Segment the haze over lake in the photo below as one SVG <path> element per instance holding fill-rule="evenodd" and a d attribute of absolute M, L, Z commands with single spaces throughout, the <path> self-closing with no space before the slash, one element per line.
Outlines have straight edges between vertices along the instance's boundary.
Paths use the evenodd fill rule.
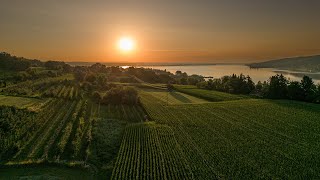
<path fill-rule="evenodd" d="M 312 73 L 292 71 L 283 70 L 279 70 L 271 68 L 266 68 L 254 69 L 244 65 L 182 65 L 180 66 L 142 66 L 145 68 L 149 68 L 165 70 L 165 69 L 170 72 L 174 73 L 179 70 L 185 72 L 189 75 L 196 74 L 204 76 L 211 76 L 215 78 L 219 78 L 223 76 L 235 74 L 239 75 L 240 74 L 248 75 L 252 78 L 254 82 L 262 81 L 267 81 L 271 76 L 282 73 L 291 81 L 300 81 L 303 75 L 307 75 L 313 78 L 315 83 L 320 83 L 320 73 Z"/>

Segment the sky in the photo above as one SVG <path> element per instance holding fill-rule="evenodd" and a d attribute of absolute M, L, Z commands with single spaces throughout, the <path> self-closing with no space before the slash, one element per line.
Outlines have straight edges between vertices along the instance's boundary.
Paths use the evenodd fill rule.
<path fill-rule="evenodd" d="M 49 60 L 106 62 L 163 62 L 222 63 L 242 63 L 255 62 L 279 58 L 320 54 L 320 0 L 189 0 L 66 0 L 1 0 L 0 11 L 0 50 L 16 55 L 34 59 Z M 116 46 L 118 40 L 124 36 L 133 38 L 136 45 L 135 50 L 129 53 L 123 53 Z"/>

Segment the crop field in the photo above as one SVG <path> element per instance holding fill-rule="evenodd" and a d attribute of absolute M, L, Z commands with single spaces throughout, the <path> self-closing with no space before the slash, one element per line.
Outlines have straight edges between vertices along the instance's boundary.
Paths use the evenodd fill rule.
<path fill-rule="evenodd" d="M 139 88 L 139 93 L 142 106 L 116 105 L 102 105 L 93 102 L 85 96 L 78 86 L 67 81 L 53 80 L 49 82 L 38 81 L 33 84 L 26 84 L 32 95 L 45 91 L 49 97 L 34 98 L 0 95 L 0 163 L 1 167 L 0 177 L 43 178 L 56 178 L 51 172 L 58 171 L 65 177 L 77 177 L 78 168 L 68 168 L 74 164 L 81 167 L 89 167 L 90 172 L 83 174 L 83 178 L 91 178 L 93 174 L 108 179 L 247 179 L 320 179 L 320 105 L 282 100 L 264 100 L 206 90 L 195 89 L 190 86 L 182 86 L 176 87 L 180 92 L 168 92 L 155 88 Z M 17 84 L 8 87 L 7 92 L 15 94 L 24 85 Z"/>
<path fill-rule="evenodd" d="M 247 99 L 248 97 L 249 96 L 241 95 L 236 95 L 222 92 L 211 90 L 199 89 L 194 86 L 189 86 L 175 85 L 174 88 L 178 91 L 193 96 L 211 101 L 215 102 L 220 101 L 229 101 L 243 99 Z"/>
<path fill-rule="evenodd" d="M 303 103 L 291 101 L 278 101 L 251 99 L 202 104 L 184 104 L 167 106 L 156 98 L 148 93 L 141 93 L 143 104 L 150 116 L 156 123 L 170 127 L 176 140 L 185 156 L 195 179 L 229 178 L 240 179 L 274 178 L 295 179 L 318 179 L 320 175 L 320 118 L 320 105 Z M 130 155 L 122 158 L 128 158 L 132 155 Z M 117 174 L 127 173 L 126 171 Z"/>
<path fill-rule="evenodd" d="M 111 177 L 111 175 L 116 155 L 120 146 L 125 126 L 129 123 L 141 122 L 144 121 L 146 114 L 141 106 L 115 105 L 101 105 L 93 103 L 88 99 L 76 94 L 76 86 L 63 84 L 56 86 L 50 86 L 48 89 L 57 90 L 58 94 L 53 98 L 32 98 L 0 95 L 1 104 L 0 107 L 0 122 L 1 126 L 0 137 L 0 162 L 2 166 L 8 170 L 8 177 L 20 177 L 18 172 L 25 173 L 22 166 L 30 167 L 30 176 L 22 176 L 28 178 L 43 178 L 52 176 L 41 176 L 46 168 L 48 172 L 53 172 L 52 168 L 45 165 L 33 167 L 34 165 L 49 162 L 50 166 L 57 163 L 61 166 L 74 164 L 83 166 L 89 164 L 95 173 L 97 171 L 96 166 L 103 169 L 102 177 Z M 68 177 L 68 173 L 76 172 L 71 168 L 70 170 L 61 168 L 57 170 L 62 172 Z M 18 168 L 17 174 L 11 174 L 14 168 Z M 2 170 L 0 176 L 5 174 Z M 30 87 L 36 86 L 31 83 Z"/>
<path fill-rule="evenodd" d="M 178 104 L 195 103 L 208 103 L 208 101 L 203 99 L 198 98 L 184 93 L 173 91 L 175 92 L 167 92 L 163 90 L 157 89 L 142 89 L 143 93 L 147 93 L 153 96 L 158 100 L 156 101 L 161 101 L 167 103 L 167 99 L 170 105 L 174 104 Z"/>
<path fill-rule="evenodd" d="M 80 99 L 82 96 L 83 98 L 83 93 L 80 89 L 79 86 L 71 84 L 72 85 L 62 85 L 47 87 L 49 88 L 45 89 L 43 93 L 41 93 L 41 96 L 46 97 L 53 97 L 67 99 L 71 100 Z"/>
<path fill-rule="evenodd" d="M 112 119 L 124 121 L 129 122 L 139 122 L 144 121 L 146 113 L 144 112 L 143 108 L 139 106 L 119 105 L 101 105 L 98 111 L 100 117 L 103 117 L 107 119 Z"/>
<path fill-rule="evenodd" d="M 50 160 L 55 161 L 66 158 L 76 160 L 84 160 L 86 156 L 85 150 L 86 150 L 90 140 L 90 133 L 89 133 L 92 121 L 91 114 L 92 116 L 91 106 L 88 102 L 80 101 L 67 101 L 61 100 L 55 100 L 47 104 L 42 111 L 35 115 L 35 119 L 33 125 L 35 127 L 29 127 L 29 138 L 25 139 L 23 138 L 19 139 L 19 146 L 16 150 L 16 153 L 12 156 L 11 161 L 15 162 L 24 161 Z"/>
<path fill-rule="evenodd" d="M 45 78 L 34 80 L 30 80 L 15 84 L 13 84 L 1 89 L 2 93 L 2 94 L 9 95 L 14 95 L 32 97 L 41 97 L 44 93 L 48 93 L 47 89 L 55 89 L 54 93 L 55 92 L 58 91 L 58 92 L 62 89 L 56 87 L 61 84 L 69 81 L 75 78 L 73 76 L 72 74 L 66 74 L 61 76 L 49 78 Z"/>
<path fill-rule="evenodd" d="M 0 156 L 1 162 L 8 164 L 21 164 L 45 161 L 55 162 L 66 161 L 70 162 L 75 161 L 78 163 L 86 162 L 90 153 L 90 146 L 92 139 L 93 122 L 97 119 L 96 114 L 97 110 L 93 104 L 87 100 L 71 100 L 50 98 L 48 99 L 43 99 L 41 106 L 38 111 L 30 111 L 31 108 L 23 109 L 15 109 L 14 107 L 6 106 L 1 106 L 1 110 L 0 119 L 1 123 L 0 140 L 1 147 Z M 35 98 L 29 98 L 33 100 Z M 39 107 L 39 105 L 34 107 Z M 28 98 L 20 98 L 24 99 Z"/>
<path fill-rule="evenodd" d="M 192 179 L 193 177 L 189 165 L 186 160 L 186 158 L 175 138 L 172 130 L 168 126 L 162 125 L 158 125 L 149 121 L 148 123 L 134 124 L 127 126 L 125 132 L 119 152 L 114 170 L 113 169 L 112 179 L 160 179 L 158 180 L 167 179 Z"/>

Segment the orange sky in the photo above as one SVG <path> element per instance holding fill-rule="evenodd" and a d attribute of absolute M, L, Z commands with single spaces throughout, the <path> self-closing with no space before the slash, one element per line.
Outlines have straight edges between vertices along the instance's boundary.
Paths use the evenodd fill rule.
<path fill-rule="evenodd" d="M 197 62 L 220 63 L 244 63 L 293 56 L 320 54 L 320 25 L 319 21 L 320 13 L 318 9 L 320 2 L 313 0 L 308 1 L 288 0 L 279 1 L 273 0 L 267 1 L 245 0 L 240 2 L 235 0 L 231 1 L 208 0 L 196 1 L 188 0 L 182 1 L 172 0 L 154 1 L 150 0 L 130 1 L 72 0 L 67 1 L 51 0 L 46 1 L 34 0 L 23 1 L 13 0 L 4 2 L 0 7 L 0 51 L 5 51 L 15 55 L 44 60 L 117 62 Z M 123 36 L 129 36 L 135 39 L 137 46 L 135 52 L 125 55 L 118 50 L 116 46 L 118 39 Z"/>

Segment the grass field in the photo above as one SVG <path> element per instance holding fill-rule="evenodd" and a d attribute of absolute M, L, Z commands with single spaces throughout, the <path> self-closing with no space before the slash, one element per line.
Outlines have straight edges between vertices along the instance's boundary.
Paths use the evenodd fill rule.
<path fill-rule="evenodd" d="M 189 164 L 195 179 L 229 178 L 242 179 L 273 178 L 296 179 L 315 179 L 319 178 L 320 170 L 320 132 L 320 123 L 319 119 L 320 115 L 320 105 L 295 102 L 291 101 L 278 101 L 251 99 L 202 104 L 183 104 L 171 106 L 167 106 L 148 93 L 141 93 L 144 106 L 151 117 L 156 123 L 169 126 L 173 132 L 176 139 Z"/>
<path fill-rule="evenodd" d="M 44 105 L 48 100 L 32 98 L 21 97 L 11 96 L 0 95 L 0 106 L 13 106 L 18 108 L 21 109 L 27 108 L 31 110 L 31 109 L 35 109 Z"/>
<path fill-rule="evenodd" d="M 142 89 L 143 93 L 147 93 L 157 98 L 157 101 L 159 101 L 167 103 L 167 99 L 170 105 L 179 104 L 198 103 L 208 103 L 208 101 L 203 99 L 198 98 L 184 93 L 174 91 L 172 92 L 168 92 L 163 90 L 157 89 L 148 89 L 144 88 Z"/>
<path fill-rule="evenodd" d="M 197 97 L 211 101 L 215 102 L 220 101 L 226 101 L 243 99 L 247 99 L 248 97 L 249 96 L 241 95 L 236 95 L 222 92 L 210 90 L 200 89 L 194 86 L 187 86 L 179 85 L 175 85 L 174 87 L 177 91 Z"/>

